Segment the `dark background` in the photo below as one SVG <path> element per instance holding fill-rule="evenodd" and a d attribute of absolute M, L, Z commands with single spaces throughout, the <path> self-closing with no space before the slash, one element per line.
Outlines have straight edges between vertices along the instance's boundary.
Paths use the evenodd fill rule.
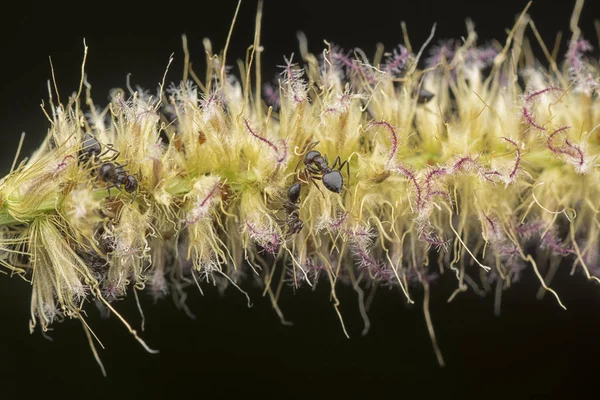
<path fill-rule="evenodd" d="M 192 288 L 187 303 L 197 318 L 192 321 L 167 298 L 154 306 L 150 298 L 142 298 L 147 320 L 144 339 L 162 352 L 158 355 L 146 354 L 114 317 L 105 322 L 93 313 L 88 320 L 107 348 L 100 353 L 109 377 L 102 378 L 77 320 L 54 325 L 53 343 L 28 330 L 30 287 L 23 281 L 0 275 L 0 398 L 45 394 L 65 397 L 138 398 L 165 397 L 185 392 L 195 397 L 220 398 L 256 394 L 266 397 L 371 397 L 408 395 L 488 398 L 506 394 L 518 398 L 577 396 L 589 389 L 597 377 L 600 341 L 600 289 L 579 276 L 570 277 L 566 265 L 553 284 L 569 309 L 563 312 L 550 295 L 541 301 L 534 299 L 538 286 L 532 273 L 503 297 L 503 316 L 493 317 L 493 297 L 481 298 L 465 292 L 450 304 L 444 304 L 456 284 L 450 275 L 433 287 L 435 295 L 431 307 L 438 340 L 448 366 L 442 370 L 437 366 L 419 303 L 414 307 L 405 307 L 402 294 L 380 289 L 370 312 L 372 330 L 363 338 L 355 293 L 349 289 L 338 289 L 351 340 L 344 337 L 324 284 L 315 292 L 285 290 L 280 306 L 295 326 L 282 327 L 268 300 L 251 291 L 255 307 L 247 308 L 244 296 L 232 289 L 223 298 L 208 288 L 203 298 Z M 49 127 L 38 105 L 47 98 L 46 80 L 50 78 L 49 54 L 53 60 L 58 86 L 64 98 L 78 88 L 84 36 L 90 49 L 86 69 L 97 104 L 107 100 L 110 88 L 124 86 L 127 73 L 132 73 L 132 84 L 154 89 L 160 81 L 170 54 L 176 53 L 167 81 L 180 81 L 182 74 L 181 34 L 186 32 L 194 68 L 200 73 L 204 65 L 202 38 L 210 37 L 216 52 L 224 46 L 236 1 L 197 1 L 187 6 L 177 2 L 108 5 L 88 2 L 76 5 L 54 2 L 43 7 L 25 1 L 3 14 L 0 37 L 2 60 L 2 105 L 0 109 L 1 174 L 8 172 L 21 131 L 28 133 L 22 157 L 36 148 Z M 400 22 L 406 20 L 413 47 L 420 48 L 435 21 L 439 24 L 435 39 L 465 35 L 464 18 L 473 17 L 482 42 L 486 39 L 503 39 L 526 1 L 359 1 L 265 1 L 263 23 L 265 81 L 285 56 L 297 51 L 296 30 L 305 31 L 312 51 L 321 51 L 323 38 L 347 48 L 360 47 L 371 55 L 379 41 L 389 49 L 402 41 Z M 537 0 L 530 10 L 545 41 L 550 47 L 559 29 L 569 38 L 568 25 L 574 1 Z M 227 60 L 244 57 L 246 47 L 253 42 L 255 1 L 243 2 Z M 592 1 L 587 1 L 580 24 L 585 34 L 597 48 L 593 19 L 600 16 Z M 139 327 L 139 317 L 132 298 L 116 304 L 130 322 Z"/>

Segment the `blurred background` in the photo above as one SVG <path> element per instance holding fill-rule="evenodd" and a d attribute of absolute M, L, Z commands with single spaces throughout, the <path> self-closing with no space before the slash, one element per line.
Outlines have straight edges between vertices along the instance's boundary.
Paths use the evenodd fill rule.
<path fill-rule="evenodd" d="M 539 301 L 535 297 L 539 285 L 531 272 L 523 282 L 504 294 L 501 317 L 493 316 L 493 296 L 483 298 L 464 292 L 448 305 L 446 301 L 456 284 L 449 276 L 434 286 L 431 310 L 437 337 L 448 367 L 438 368 L 423 316 L 421 302 L 410 308 L 399 291 L 378 290 L 369 315 L 372 326 L 368 336 L 361 336 L 362 326 L 356 295 L 350 288 L 338 288 L 343 316 L 351 338 L 346 340 L 329 298 L 329 288 L 323 283 L 314 291 L 285 289 L 280 305 L 293 327 L 282 326 L 269 301 L 257 290 L 249 290 L 255 306 L 248 308 L 244 296 L 230 288 L 223 297 L 208 287 L 203 297 L 190 287 L 187 303 L 196 320 L 191 319 L 168 298 L 156 304 L 144 295 L 141 299 L 146 318 L 145 342 L 162 352 L 157 355 L 147 354 L 114 317 L 104 321 L 95 313 L 88 321 L 107 349 L 99 352 L 109 376 L 103 379 L 78 321 L 55 323 L 51 342 L 28 330 L 30 291 L 28 283 L 0 274 L 0 398 L 27 398 L 35 393 L 65 397 L 160 398 L 186 393 L 211 399 L 256 394 L 266 397 L 355 397 L 362 393 L 374 398 L 416 393 L 427 398 L 432 396 L 489 398 L 508 393 L 513 398 L 553 397 L 559 393 L 582 394 L 591 379 L 595 379 L 600 351 L 600 286 L 570 275 L 566 265 L 552 283 L 569 310 L 563 311 L 550 295 Z M 78 89 L 84 37 L 89 48 L 86 70 L 96 104 L 106 103 L 111 88 L 124 87 L 127 74 L 131 73 L 131 83 L 155 91 L 172 52 L 175 56 L 166 81 L 180 81 L 183 69 L 181 34 L 186 33 L 192 62 L 200 77 L 204 67 L 203 37 L 211 38 L 215 52 L 223 48 L 237 2 L 233 0 L 197 1 L 188 6 L 177 2 L 111 5 L 84 3 L 70 6 L 56 1 L 40 6 L 21 1 L 13 11 L 5 13 L 0 29 L 2 60 L 0 123 L 0 174 L 9 171 L 21 132 L 27 132 L 21 158 L 30 154 L 41 142 L 49 127 L 39 105 L 48 99 L 47 81 L 52 76 L 48 59 L 51 55 L 58 87 L 63 99 Z M 503 40 L 527 1 L 340 1 L 264 1 L 262 38 L 264 82 L 277 74 L 285 56 L 298 52 L 297 30 L 305 32 L 312 52 L 322 51 L 324 39 L 348 49 L 358 47 L 373 55 L 377 41 L 390 50 L 402 41 L 401 21 L 406 21 L 412 46 L 419 49 L 437 21 L 435 40 L 466 35 L 465 20 L 472 17 L 481 41 Z M 547 46 L 552 47 L 558 30 L 563 32 L 563 55 L 575 0 L 536 0 L 529 10 Z M 229 63 L 244 57 L 247 47 L 253 42 L 256 1 L 243 1 L 228 53 Z M 587 1 L 580 22 L 585 37 L 598 47 L 593 20 L 600 17 L 598 1 Z M 133 298 L 116 303 L 119 310 L 138 329 L 141 321 Z"/>

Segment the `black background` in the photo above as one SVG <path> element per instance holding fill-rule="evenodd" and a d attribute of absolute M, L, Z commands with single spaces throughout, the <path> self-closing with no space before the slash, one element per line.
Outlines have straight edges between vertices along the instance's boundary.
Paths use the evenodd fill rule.
<path fill-rule="evenodd" d="M 244 296 L 232 289 L 223 297 L 208 288 L 204 297 L 189 289 L 188 305 L 197 318 L 192 321 L 167 298 L 154 306 L 150 298 L 141 298 L 147 317 L 145 340 L 162 352 L 158 355 L 146 354 L 114 317 L 106 322 L 94 314 L 88 320 L 107 348 L 100 353 L 109 377 L 102 378 L 77 320 L 54 325 L 53 343 L 28 330 L 30 288 L 26 282 L 0 274 L 0 399 L 54 394 L 67 398 L 153 398 L 188 393 L 194 398 L 227 398 L 235 396 L 340 398 L 398 396 L 408 395 L 488 398 L 503 395 L 520 398 L 576 396 L 590 390 L 597 376 L 600 347 L 600 288 L 579 276 L 570 277 L 566 265 L 553 284 L 569 309 L 563 312 L 550 295 L 541 301 L 535 299 L 538 285 L 531 271 L 522 283 L 503 295 L 503 316 L 493 317 L 493 297 L 481 298 L 465 292 L 449 304 L 444 303 L 456 284 L 450 275 L 433 287 L 435 295 L 431 307 L 438 340 L 448 365 L 442 370 L 436 364 L 420 306 L 406 307 L 401 294 L 380 289 L 370 313 L 372 328 L 366 338 L 360 335 L 362 328 L 354 291 L 339 288 L 343 314 L 352 339 L 345 339 L 324 284 L 316 290 L 285 291 L 280 306 L 295 326 L 283 327 L 268 301 L 252 290 L 254 306 L 247 309 Z M 39 143 L 49 127 L 38 105 L 47 98 L 46 80 L 50 77 L 48 55 L 52 56 L 59 89 L 64 97 L 78 89 L 84 37 L 90 49 L 86 69 L 96 103 L 106 101 L 110 88 L 124 86 L 127 73 L 132 73 L 132 84 L 154 89 L 160 81 L 171 52 L 176 54 L 167 79 L 178 82 L 182 75 L 181 34 L 186 32 L 194 68 L 201 72 L 204 64 L 202 38 L 210 37 L 216 52 L 224 46 L 236 1 L 197 1 L 190 5 L 174 2 L 112 5 L 88 2 L 72 5 L 56 2 L 42 7 L 26 1 L 3 13 L 1 28 L 2 59 L 0 123 L 1 172 L 8 172 L 21 131 L 28 133 L 22 155 L 28 155 Z M 491 1 L 467 2 L 422 0 L 418 1 L 265 1 L 263 24 L 265 79 L 274 74 L 284 55 L 297 52 L 296 30 L 307 34 L 311 50 L 320 51 L 323 38 L 347 48 L 360 47 L 371 55 L 378 41 L 389 49 L 402 41 L 400 22 L 406 20 L 413 47 L 420 47 L 435 21 L 438 25 L 436 39 L 465 35 L 464 18 L 473 17 L 482 42 L 486 39 L 503 39 L 526 1 Z M 546 43 L 550 45 L 559 29 L 568 37 L 568 25 L 574 1 L 537 0 L 530 10 Z M 242 57 L 253 40 L 255 1 L 243 2 L 229 52 L 229 61 Z M 597 48 L 592 20 L 600 16 L 592 1 L 586 3 L 580 26 Z M 139 318 L 132 298 L 116 304 L 130 322 L 139 327 Z"/>

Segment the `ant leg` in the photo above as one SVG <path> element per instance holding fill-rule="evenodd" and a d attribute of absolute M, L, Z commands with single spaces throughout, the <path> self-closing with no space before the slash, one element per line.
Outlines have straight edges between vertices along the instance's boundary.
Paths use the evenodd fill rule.
<path fill-rule="evenodd" d="M 334 169 L 336 169 L 336 165 L 340 164 L 339 165 L 339 167 L 337 169 L 341 171 L 344 166 L 346 166 L 347 170 L 348 182 L 348 186 L 350 181 L 350 176 L 348 160 L 346 160 L 343 162 L 341 162 L 341 160 L 339 156 L 337 156 L 331 168 Z"/>
<path fill-rule="evenodd" d="M 141 181 L 142 174 L 141 167 L 140 165 L 139 170 L 139 176 L 137 172 L 135 176 L 138 181 L 138 186 L 137 186 L 132 200 L 131 203 L 132 204 L 134 203 L 137 197 L 139 190 L 139 181 Z"/>
<path fill-rule="evenodd" d="M 111 160 L 116 160 L 120 155 L 120 151 L 114 148 L 114 145 L 109 143 L 105 146 L 109 149 L 106 151 L 111 151 L 115 153 Z"/>
<path fill-rule="evenodd" d="M 314 176 L 306 169 L 300 171 L 297 175 L 298 180 L 304 184 L 308 184 L 312 182 L 314 184 L 324 197 L 325 197 L 323 192 L 322 191 L 316 183 L 315 180 L 322 179 Z"/>
<path fill-rule="evenodd" d="M 316 141 L 309 144 L 305 147 L 305 149 L 302 154 L 303 155 L 307 153 L 315 147 L 321 142 L 317 141 Z"/>
<path fill-rule="evenodd" d="M 302 161 L 303 163 L 303 158 L 301 158 L 298 162 L 294 170 L 295 171 L 297 171 L 298 167 L 299 166 Z"/>
<path fill-rule="evenodd" d="M 118 185 L 112 184 L 111 185 L 107 185 L 106 190 L 107 188 L 108 193 L 108 197 L 110 197 L 110 190 L 113 188 L 118 188 Z"/>
<path fill-rule="evenodd" d="M 115 153 L 113 157 L 109 159 L 109 161 L 113 161 L 117 159 L 119 157 L 120 153 L 121 152 L 114 148 L 114 145 L 109 143 L 104 146 L 108 149 L 101 154 L 100 154 L 99 158 L 109 153 L 109 152 L 113 152 Z"/>
<path fill-rule="evenodd" d="M 134 203 L 136 199 L 138 194 L 138 190 L 136 190 L 133 197 L 131 203 L 129 204 L 133 204 Z"/>
<path fill-rule="evenodd" d="M 333 165 L 330 167 L 333 169 L 335 169 L 337 164 L 341 162 L 340 158 L 341 157 L 337 156 L 334 161 Z M 341 165 L 340 168 L 341 170 Z"/>
<path fill-rule="evenodd" d="M 322 178 L 315 177 L 311 175 L 310 174 L 310 179 L 309 179 L 321 193 L 324 199 L 325 197 L 325 196 L 323 192 L 320 188 L 315 181 L 315 180 L 319 179 L 320 180 Z"/>
<path fill-rule="evenodd" d="M 297 179 L 304 184 L 308 184 L 309 183 L 307 178 L 306 177 L 306 171 L 304 170 L 302 170 L 297 173 Z"/>
<path fill-rule="evenodd" d="M 350 183 L 350 172 L 348 160 L 346 160 L 340 164 L 339 168 L 340 172 L 341 170 L 344 166 L 345 165 L 347 170 L 348 184 L 349 187 Z"/>

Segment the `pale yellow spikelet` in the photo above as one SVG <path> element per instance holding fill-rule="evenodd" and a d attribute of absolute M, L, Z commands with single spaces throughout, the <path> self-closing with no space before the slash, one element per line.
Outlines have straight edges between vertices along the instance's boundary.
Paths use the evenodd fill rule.
<path fill-rule="evenodd" d="M 88 267 L 78 255 L 71 248 L 65 237 L 64 228 L 64 222 L 57 217 L 39 217 L 33 221 L 27 233 L 29 237 L 29 245 L 32 261 L 32 275 L 31 330 L 36 326 L 36 320 L 40 322 L 42 329 L 46 330 L 56 317 L 78 318 L 81 312 L 82 302 L 88 294 L 96 289 L 98 284 L 92 275 Z"/>

